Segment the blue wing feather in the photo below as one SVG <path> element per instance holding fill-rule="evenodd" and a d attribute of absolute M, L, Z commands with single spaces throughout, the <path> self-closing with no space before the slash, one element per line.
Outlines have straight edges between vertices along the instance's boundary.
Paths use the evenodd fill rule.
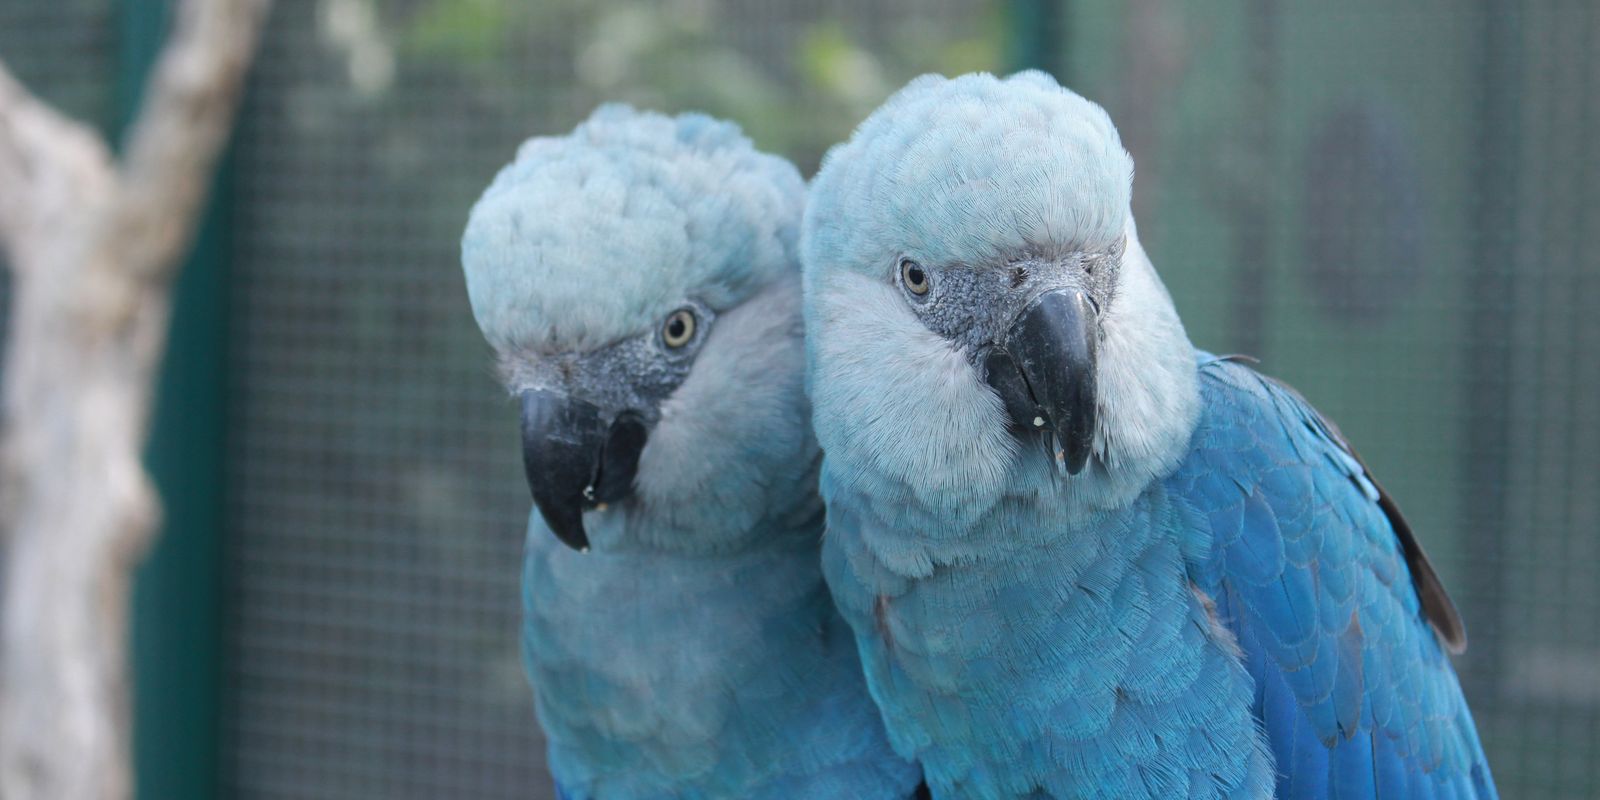
<path fill-rule="evenodd" d="M 1465 642 L 1458 617 L 1404 519 L 1335 428 L 1291 390 L 1235 363 L 1202 357 L 1201 369 L 1205 411 L 1190 456 L 1168 481 L 1168 488 L 1210 525 L 1184 551 L 1204 554 L 1190 565 L 1193 582 L 1215 599 L 1219 618 L 1234 632 L 1256 687 L 1256 712 L 1277 762 L 1279 798 L 1496 797 L 1476 731 L 1444 647 Z"/>

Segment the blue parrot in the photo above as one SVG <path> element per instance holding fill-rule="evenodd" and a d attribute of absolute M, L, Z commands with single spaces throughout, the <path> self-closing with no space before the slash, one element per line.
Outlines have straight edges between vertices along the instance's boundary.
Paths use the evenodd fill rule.
<path fill-rule="evenodd" d="M 825 578 L 855 637 L 896 750 L 921 762 L 934 797 L 1279 798 L 1494 798 L 1495 788 L 1447 651 L 1465 645 L 1460 621 L 1408 525 L 1335 428 L 1292 391 L 1236 361 L 1196 351 L 1139 240 L 1130 209 L 1132 164 L 1105 112 L 1039 72 L 1002 79 L 987 75 L 918 78 L 889 100 L 828 156 L 814 183 L 802 229 L 809 377 L 828 519 L 823 556 Z"/>
<path fill-rule="evenodd" d="M 821 576 L 819 552 L 823 510 L 815 489 L 820 455 L 808 422 L 797 249 L 805 186 L 792 164 L 756 151 L 735 125 L 692 113 L 672 118 L 614 105 L 602 107 L 568 136 L 528 140 L 475 204 L 463 237 L 462 260 L 474 317 L 498 356 L 505 385 L 520 404 L 524 464 L 533 498 L 525 548 L 523 649 L 558 793 L 569 800 L 655 798 L 906 798 L 919 789 L 920 768 L 893 753 L 865 686 L 851 634 L 833 608 Z"/>

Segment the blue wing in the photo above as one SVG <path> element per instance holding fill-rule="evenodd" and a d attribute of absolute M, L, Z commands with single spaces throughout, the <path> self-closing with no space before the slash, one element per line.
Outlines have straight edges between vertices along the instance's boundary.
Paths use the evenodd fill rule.
<path fill-rule="evenodd" d="M 919 784 L 906 800 L 931 800 L 931 793 L 925 782 Z M 558 783 L 554 785 L 556 800 L 576 800 L 572 796 L 567 793 Z"/>
<path fill-rule="evenodd" d="M 1267 735 L 1279 771 L 1277 798 L 1492 798 L 1496 795 L 1474 724 L 1443 645 L 1456 649 L 1466 642 L 1457 614 L 1404 520 L 1336 430 L 1292 390 L 1237 364 L 1206 356 L 1201 363 L 1203 411 L 1191 453 L 1166 486 L 1199 520 L 1191 547 L 1191 579 L 1214 599 L 1218 614 L 1237 637 L 1247 669 L 1256 681 L 1255 711 Z"/>

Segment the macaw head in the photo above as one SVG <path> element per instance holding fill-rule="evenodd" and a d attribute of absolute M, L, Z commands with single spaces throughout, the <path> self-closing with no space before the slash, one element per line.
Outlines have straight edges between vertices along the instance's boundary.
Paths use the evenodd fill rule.
<path fill-rule="evenodd" d="M 829 458 L 900 481 L 912 493 L 956 498 L 995 497 L 1023 471 L 1047 472 L 1090 504 L 1112 504 L 1175 461 L 1194 424 L 1198 402 L 1193 354 L 1171 302 L 1139 244 L 1129 205 L 1133 164 L 1105 111 L 1041 73 L 1027 72 L 1003 80 L 987 74 L 919 78 L 893 96 L 827 157 L 815 181 L 803 228 L 811 376 L 819 439 Z"/>
<path fill-rule="evenodd" d="M 798 307 L 797 231 L 804 200 L 804 182 L 789 162 L 756 151 L 735 125 L 692 113 L 672 118 L 608 104 L 567 135 L 526 141 L 473 207 L 462 242 L 462 261 L 474 316 L 500 360 L 504 382 L 521 407 L 522 449 L 529 487 L 538 510 L 555 535 L 575 549 L 646 547 L 680 550 L 729 548 L 773 502 L 770 493 L 799 485 L 815 457 L 803 391 L 803 336 Z"/>

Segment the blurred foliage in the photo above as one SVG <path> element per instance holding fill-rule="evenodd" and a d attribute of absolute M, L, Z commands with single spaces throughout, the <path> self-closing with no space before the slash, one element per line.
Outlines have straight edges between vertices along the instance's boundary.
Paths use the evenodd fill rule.
<path fill-rule="evenodd" d="M 912 76 L 931 71 L 950 73 L 999 68 L 1003 61 L 1002 2 L 910 5 L 876 4 L 871 10 L 838 4 L 833 7 L 757 7 L 726 0 L 677 0 L 607 4 L 565 0 L 524 5 L 494 0 L 425 0 L 385 4 L 362 34 L 399 54 L 399 80 L 422 78 L 455 84 L 481 107 L 522 114 L 530 134 L 563 131 L 599 102 L 618 100 L 665 111 L 698 110 L 740 121 L 759 146 L 794 157 L 809 172 L 827 146 L 841 138 L 885 96 Z M 539 85 L 522 84 L 536 102 L 505 104 L 507 75 L 538 76 Z M 327 0 L 330 28 L 354 5 L 377 9 L 363 0 Z M 348 35 L 352 82 L 362 83 L 359 50 L 370 46 Z M 774 11 L 791 15 L 783 24 L 771 24 Z"/>

